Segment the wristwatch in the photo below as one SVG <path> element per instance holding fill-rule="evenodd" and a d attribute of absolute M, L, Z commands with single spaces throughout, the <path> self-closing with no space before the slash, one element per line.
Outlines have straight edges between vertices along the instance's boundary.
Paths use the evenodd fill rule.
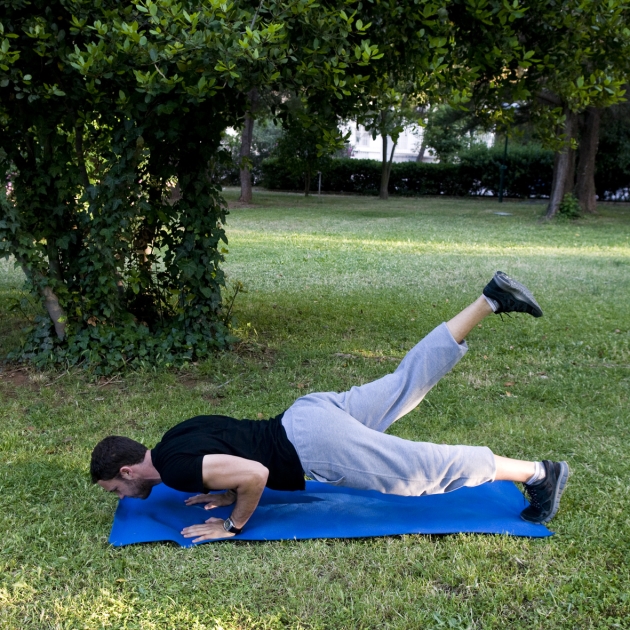
<path fill-rule="evenodd" d="M 228 517 L 223 523 L 223 527 L 225 531 L 230 533 L 239 534 L 242 532 L 242 528 L 237 528 L 231 518 L 232 517 Z"/>

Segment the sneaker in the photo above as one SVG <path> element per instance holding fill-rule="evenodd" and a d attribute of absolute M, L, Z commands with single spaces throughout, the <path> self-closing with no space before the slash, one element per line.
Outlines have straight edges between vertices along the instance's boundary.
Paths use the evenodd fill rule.
<path fill-rule="evenodd" d="M 483 290 L 483 294 L 497 303 L 499 307 L 495 312 L 497 314 L 515 312 L 524 312 L 536 317 L 541 317 L 543 312 L 530 291 L 522 284 L 514 280 L 501 271 L 497 271 L 492 279 Z"/>
<path fill-rule="evenodd" d="M 543 464 L 545 468 L 546 476 L 542 481 L 534 484 L 525 484 L 525 491 L 531 502 L 529 506 L 522 511 L 520 515 L 523 520 L 534 523 L 544 523 L 550 521 L 558 511 L 560 500 L 569 475 L 569 469 L 566 462 L 554 462 L 544 459 Z"/>

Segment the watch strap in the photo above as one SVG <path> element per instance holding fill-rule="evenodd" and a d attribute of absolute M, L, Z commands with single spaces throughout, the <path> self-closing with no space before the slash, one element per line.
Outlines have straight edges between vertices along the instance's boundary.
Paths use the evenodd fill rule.
<path fill-rule="evenodd" d="M 235 534 L 239 534 L 241 533 L 243 528 L 237 528 L 231 518 L 232 517 L 229 517 L 224 521 L 223 526 L 225 531 L 231 533 Z"/>

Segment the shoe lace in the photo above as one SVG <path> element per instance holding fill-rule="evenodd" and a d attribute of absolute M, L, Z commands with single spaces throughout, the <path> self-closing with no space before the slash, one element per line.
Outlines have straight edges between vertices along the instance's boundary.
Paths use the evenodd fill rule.
<path fill-rule="evenodd" d="M 529 498 L 531 504 L 533 508 L 540 509 L 542 506 L 541 499 L 544 493 L 543 488 L 536 485 L 525 485 L 525 491 Z"/>

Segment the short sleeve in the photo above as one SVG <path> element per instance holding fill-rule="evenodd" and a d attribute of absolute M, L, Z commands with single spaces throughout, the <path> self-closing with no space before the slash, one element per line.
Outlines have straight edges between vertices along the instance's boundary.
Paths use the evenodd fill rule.
<path fill-rule="evenodd" d="M 178 454 L 171 457 L 167 457 L 156 466 L 163 482 L 168 486 L 180 491 L 187 492 L 205 492 L 203 481 L 203 456 L 193 455 Z"/>

